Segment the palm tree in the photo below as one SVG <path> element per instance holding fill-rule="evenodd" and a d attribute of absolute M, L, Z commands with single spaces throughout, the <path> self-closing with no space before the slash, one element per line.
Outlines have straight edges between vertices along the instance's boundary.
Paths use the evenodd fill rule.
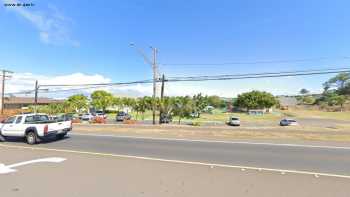
<path fill-rule="evenodd" d="M 174 115 L 178 116 L 179 117 L 178 121 L 179 125 L 181 123 L 181 119 L 185 117 L 189 117 L 193 109 L 192 100 L 189 96 L 184 96 L 186 97 L 175 97 L 174 104 Z"/>

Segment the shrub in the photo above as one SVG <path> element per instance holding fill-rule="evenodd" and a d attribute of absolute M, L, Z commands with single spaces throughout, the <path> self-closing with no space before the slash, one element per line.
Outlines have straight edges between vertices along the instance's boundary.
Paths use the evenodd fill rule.
<path fill-rule="evenodd" d="M 91 121 L 91 123 L 100 124 L 105 124 L 106 122 L 106 120 L 104 118 L 100 117 L 96 117 L 92 119 L 94 120 Z"/>
<path fill-rule="evenodd" d="M 73 119 L 72 118 L 72 123 L 81 123 L 81 120 L 77 118 Z"/>
<path fill-rule="evenodd" d="M 197 121 L 194 121 L 190 124 L 193 126 L 201 126 L 201 122 Z"/>
<path fill-rule="evenodd" d="M 136 124 L 137 123 L 136 120 L 126 120 L 126 119 L 122 122 L 125 124 Z"/>

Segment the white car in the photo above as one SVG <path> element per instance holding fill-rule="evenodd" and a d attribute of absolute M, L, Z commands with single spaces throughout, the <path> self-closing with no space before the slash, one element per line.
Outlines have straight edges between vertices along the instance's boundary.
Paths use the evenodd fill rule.
<path fill-rule="evenodd" d="M 240 126 L 241 122 L 240 123 L 240 118 L 238 117 L 230 117 L 228 123 L 229 125 L 234 126 Z"/>
<path fill-rule="evenodd" d="M 96 116 L 99 117 L 106 119 L 107 117 L 107 115 L 102 111 L 96 111 Z"/>
<path fill-rule="evenodd" d="M 86 121 L 91 121 L 94 117 L 95 116 L 90 113 L 86 113 L 82 115 L 81 120 Z"/>
<path fill-rule="evenodd" d="M 1 130 L 0 131 L 0 141 L 5 141 L 7 137 L 25 137 L 28 144 L 34 144 L 39 142 L 43 139 L 50 136 L 55 136 L 58 138 L 63 138 L 68 132 L 72 130 L 72 121 L 60 121 L 50 120 L 46 114 L 21 114 L 23 115 L 18 115 L 10 117 L 3 121 L 0 125 Z"/>
<path fill-rule="evenodd" d="M 282 119 L 280 122 L 280 126 L 297 126 L 298 124 L 296 120 L 292 119 Z"/>

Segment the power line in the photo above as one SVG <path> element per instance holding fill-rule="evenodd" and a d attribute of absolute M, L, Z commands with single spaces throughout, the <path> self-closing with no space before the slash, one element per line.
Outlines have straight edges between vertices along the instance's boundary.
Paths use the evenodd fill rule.
<path fill-rule="evenodd" d="M 91 89 L 107 87 L 118 86 L 125 86 L 139 84 L 146 84 L 153 83 L 153 80 L 143 80 L 141 81 L 128 82 L 110 83 L 106 83 L 86 84 L 58 84 L 42 85 L 38 86 L 41 87 L 80 87 L 80 88 L 57 89 L 49 90 L 51 89 L 40 89 L 39 87 L 38 91 L 41 93 L 49 93 L 66 92 L 80 90 Z M 7 95 L 24 94 L 30 94 L 36 91 L 34 90 L 28 90 L 24 91 L 21 91 L 17 92 L 7 93 Z M 81 87 L 83 86 L 85 86 L 86 87 Z"/>
<path fill-rule="evenodd" d="M 142 80 L 140 81 L 125 82 L 107 83 L 102 83 L 84 84 L 43 84 L 39 86 L 42 87 L 66 87 L 83 86 L 106 86 L 123 85 L 127 85 L 138 84 L 154 82 L 151 80 Z"/>
<path fill-rule="evenodd" d="M 215 65 L 243 65 L 262 64 L 282 63 L 290 63 L 307 62 L 318 61 L 322 60 L 339 59 L 350 59 L 350 57 L 346 56 L 341 56 L 343 57 L 333 57 L 335 58 L 328 57 L 308 58 L 300 59 L 296 59 L 276 60 L 267 60 L 247 61 L 229 61 L 225 62 L 209 63 L 160 63 L 161 65 L 166 66 L 196 66 Z"/>
<path fill-rule="evenodd" d="M 337 68 L 321 69 L 317 69 L 299 70 L 289 71 L 271 72 L 256 73 L 238 74 L 220 75 L 206 75 L 194 76 L 176 77 L 171 77 L 167 78 L 170 80 L 175 79 L 190 79 L 194 78 L 196 79 L 203 78 L 222 77 L 236 77 L 255 76 L 276 75 L 285 74 L 295 74 L 302 73 L 321 72 L 347 72 L 350 68 L 344 68 Z"/>
<path fill-rule="evenodd" d="M 245 74 L 216 75 L 196 76 L 174 77 L 170 77 L 164 80 L 167 82 L 187 82 L 194 81 L 192 82 L 201 81 L 226 80 L 250 79 L 259 78 L 273 78 L 295 76 L 307 76 L 318 75 L 333 74 L 345 72 L 346 73 L 350 73 L 350 68 L 332 68 L 328 69 L 317 69 L 301 70 L 278 72 L 251 73 Z M 39 92 L 44 93 L 49 93 L 66 92 L 82 90 L 98 88 L 116 86 L 127 86 L 137 84 L 150 84 L 154 82 L 153 78 L 148 80 L 145 80 L 129 82 L 106 83 L 84 84 L 54 84 L 40 85 L 40 87 L 74 87 L 76 88 L 60 89 L 38 89 Z M 28 90 L 26 91 L 10 93 L 7 93 L 7 95 L 22 94 L 29 94 L 34 92 L 34 90 Z M 161 82 L 163 79 L 156 79 L 157 82 Z"/>
<path fill-rule="evenodd" d="M 277 78 L 281 77 L 298 76 L 304 76 L 319 75 L 330 74 L 341 73 L 338 71 L 328 71 L 324 72 L 320 72 L 302 73 L 279 74 L 273 75 L 262 75 L 242 76 L 234 76 L 236 75 L 228 76 L 230 75 L 226 76 L 222 77 L 223 76 L 212 76 L 204 78 L 198 77 L 199 78 L 193 77 L 188 78 L 170 79 L 166 81 L 168 82 L 178 82 L 183 81 L 181 82 L 200 81 L 205 81 L 224 80 L 230 80 L 245 79 L 264 78 Z M 350 73 L 350 68 L 349 70 L 344 70 L 340 72 L 343 72 Z"/>

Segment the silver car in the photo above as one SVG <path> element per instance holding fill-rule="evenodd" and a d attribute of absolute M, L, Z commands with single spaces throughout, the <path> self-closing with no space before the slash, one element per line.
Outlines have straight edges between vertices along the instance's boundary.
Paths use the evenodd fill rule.
<path fill-rule="evenodd" d="M 116 121 L 118 122 L 119 121 L 130 120 L 131 119 L 131 115 L 127 114 L 129 113 L 122 112 L 118 112 L 116 116 Z"/>
<path fill-rule="evenodd" d="M 230 117 L 228 123 L 229 125 L 234 126 L 240 126 L 240 118 L 238 117 Z"/>
<path fill-rule="evenodd" d="M 93 119 L 94 117 L 94 115 L 90 113 L 86 113 L 82 115 L 81 120 L 85 121 L 89 121 Z"/>
<path fill-rule="evenodd" d="M 298 125 L 297 121 L 293 119 L 282 119 L 280 122 L 280 126 L 294 126 Z"/>

